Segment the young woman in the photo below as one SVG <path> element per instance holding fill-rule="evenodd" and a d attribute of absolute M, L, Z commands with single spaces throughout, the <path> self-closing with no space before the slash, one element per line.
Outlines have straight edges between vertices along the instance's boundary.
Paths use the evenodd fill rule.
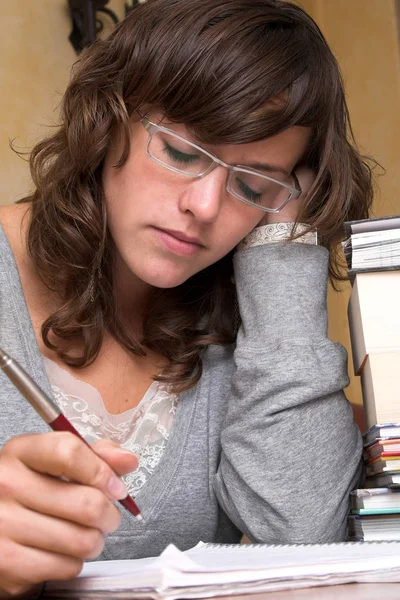
<path fill-rule="evenodd" d="M 73 435 L 50 432 L 1 373 L 0 475 L 0 594 L 5 597 L 32 591 L 34 585 L 49 579 L 74 577 L 85 559 L 142 557 L 158 553 L 171 541 L 183 550 L 202 541 L 238 542 L 244 533 L 253 541 L 276 543 L 337 541 L 345 537 L 348 493 L 360 480 L 361 439 L 342 389 L 348 384 L 345 349 L 327 339 L 326 292 L 328 269 L 333 280 L 341 275 L 336 254 L 344 219 L 366 218 L 371 200 L 370 172 L 353 145 L 338 65 L 316 25 L 298 6 L 274 0 L 148 0 L 125 19 L 107 40 L 95 44 L 79 61 L 64 97 L 60 131 L 34 148 L 30 161 L 35 192 L 21 204 L 0 210 L 0 346 L 19 361 L 96 449 L 96 455 Z M 120 513 L 112 501 L 127 495 L 114 473 L 125 476 L 126 487 L 136 498 L 145 521 Z"/>

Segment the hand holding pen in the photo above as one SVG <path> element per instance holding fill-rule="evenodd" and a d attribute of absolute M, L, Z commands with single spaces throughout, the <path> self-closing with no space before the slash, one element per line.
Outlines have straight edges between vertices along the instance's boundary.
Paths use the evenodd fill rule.
<path fill-rule="evenodd" d="M 103 534 L 117 530 L 120 522 L 120 513 L 112 501 L 126 498 L 126 488 L 118 476 L 129 473 L 137 467 L 137 457 L 108 441 L 98 442 L 90 447 L 78 437 L 67 432 L 51 432 L 43 434 L 24 435 L 13 438 L 4 445 L 0 453 L 0 567 L 0 598 L 25 593 L 37 584 L 50 579 L 68 579 L 78 574 L 85 559 L 92 559 L 100 554 L 104 543 Z M 0 362 L 4 371 L 5 353 L 0 351 Z"/>

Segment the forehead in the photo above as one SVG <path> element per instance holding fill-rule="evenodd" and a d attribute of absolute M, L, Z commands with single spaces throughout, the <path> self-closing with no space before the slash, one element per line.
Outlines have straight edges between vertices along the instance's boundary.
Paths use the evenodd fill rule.
<path fill-rule="evenodd" d="M 248 165 L 257 170 L 288 176 L 290 175 L 296 165 L 300 162 L 308 147 L 311 135 L 310 129 L 303 127 L 292 127 L 274 136 L 245 144 L 227 145 L 216 146 L 215 151 L 220 155 L 224 155 L 226 162 L 231 163 Z"/>

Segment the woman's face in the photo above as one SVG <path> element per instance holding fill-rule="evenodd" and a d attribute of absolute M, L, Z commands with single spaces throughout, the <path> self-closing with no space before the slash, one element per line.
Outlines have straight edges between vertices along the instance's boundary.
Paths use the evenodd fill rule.
<path fill-rule="evenodd" d="M 177 286 L 198 272 L 219 260 L 229 252 L 265 217 L 266 213 L 242 202 L 226 191 L 227 169 L 219 165 L 204 177 L 193 179 L 171 171 L 153 161 L 146 153 L 148 133 L 139 120 L 132 120 L 131 154 L 122 168 L 114 168 L 121 154 L 121 145 L 116 139 L 109 151 L 104 165 L 103 178 L 108 224 L 115 244 L 117 272 L 134 285 L 138 280 L 151 286 L 169 288 Z M 198 144 L 225 163 L 244 166 L 259 163 L 271 165 L 291 173 L 305 151 L 309 140 L 310 130 L 300 127 L 293 127 L 274 137 L 247 144 L 214 146 Z M 184 125 L 171 124 L 164 120 L 161 124 L 197 144 Z M 150 114 L 151 121 L 160 122 L 160 115 Z M 271 171 L 270 175 L 279 179 L 282 175 Z"/>

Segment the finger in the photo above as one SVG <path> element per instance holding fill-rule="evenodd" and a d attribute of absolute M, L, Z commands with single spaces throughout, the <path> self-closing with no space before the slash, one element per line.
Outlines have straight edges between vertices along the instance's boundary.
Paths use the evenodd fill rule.
<path fill-rule="evenodd" d="M 121 499 L 127 497 L 127 489 L 121 480 L 104 461 L 81 440 L 76 436 L 68 432 L 51 432 L 46 434 L 26 435 L 13 438 L 5 444 L 2 450 L 2 456 L 14 456 L 31 469 L 57 477 L 62 477 L 86 485 L 95 487 L 103 491 L 107 497 L 113 500 Z"/>
<path fill-rule="evenodd" d="M 138 468 L 138 459 L 136 455 L 122 448 L 116 443 L 110 440 L 100 440 L 92 445 L 92 447 L 96 454 L 110 466 L 112 470 L 120 476 L 125 475 L 134 471 Z"/>
<path fill-rule="evenodd" d="M 42 550 L 28 547 L 23 547 L 14 542 L 11 542 L 0 537 L 0 556 L 3 558 L 0 562 L 0 590 L 13 597 L 26 593 L 32 586 L 52 579 L 65 580 L 76 577 L 82 569 L 83 560 L 59 554 L 50 553 Z"/>
<path fill-rule="evenodd" d="M 0 508 L 0 514 L 5 511 L 8 519 L 2 519 L 2 528 L 1 533 L 2 537 L 13 541 L 22 546 L 28 546 L 81 559 L 94 559 L 100 554 L 104 546 L 104 537 L 98 529 L 86 527 L 71 522 L 34 512 L 22 506 L 10 506 L 6 505 Z"/>
<path fill-rule="evenodd" d="M 95 488 L 78 484 L 63 481 L 47 475 L 35 473 L 22 464 L 13 472 L 13 476 L 9 476 L 5 483 L 6 474 L 2 475 L 2 480 L 0 485 L 3 501 L 0 507 L 0 521 L 8 519 L 3 507 L 18 502 L 26 508 L 36 512 L 79 524 L 88 527 L 95 528 L 104 533 L 114 532 L 120 526 L 121 516 L 119 511 L 101 491 Z"/>

